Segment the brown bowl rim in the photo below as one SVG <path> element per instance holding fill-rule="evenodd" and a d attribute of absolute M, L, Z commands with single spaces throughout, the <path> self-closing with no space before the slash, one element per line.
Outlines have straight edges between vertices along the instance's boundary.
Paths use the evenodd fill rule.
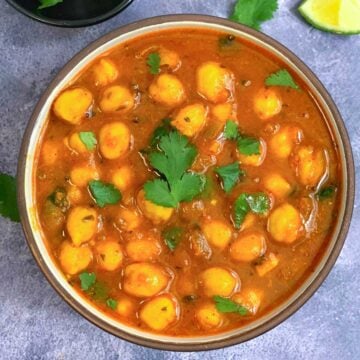
<path fill-rule="evenodd" d="M 60 296 L 75 310 L 93 324 L 113 335 L 138 345 L 156 349 L 172 351 L 202 351 L 222 348 L 242 343 L 258 336 L 274 328 L 293 314 L 313 295 L 328 275 L 341 251 L 349 229 L 353 210 L 355 191 L 355 174 L 353 158 L 349 137 L 340 113 L 331 97 L 323 85 L 313 72 L 293 53 L 283 45 L 269 36 L 243 25 L 225 19 L 212 16 L 191 14 L 159 16 L 138 21 L 121 27 L 103 36 L 86 47 L 74 56 L 62 69 L 46 89 L 35 108 L 26 129 L 20 151 L 17 176 L 18 180 L 18 202 L 22 226 L 29 247 L 38 265 L 48 281 Z M 347 178 L 347 195 L 341 200 L 346 202 L 342 221 L 337 239 L 323 267 L 316 277 L 308 286 L 303 293 L 283 310 L 259 326 L 244 333 L 232 335 L 227 338 L 205 343 L 177 343 L 175 338 L 173 342 L 165 342 L 149 339 L 126 332 L 112 326 L 102 319 L 95 316 L 83 305 L 66 293 L 44 262 L 37 246 L 32 232 L 25 200 L 25 175 L 26 157 L 33 129 L 40 112 L 48 97 L 57 85 L 72 69 L 78 63 L 90 53 L 105 43 L 125 33 L 145 27 L 180 21 L 186 21 L 205 23 L 225 26 L 246 33 L 271 46 L 296 65 L 311 82 L 323 98 L 334 118 L 344 150 L 345 164 L 343 164 L 343 174 L 346 170 Z"/>

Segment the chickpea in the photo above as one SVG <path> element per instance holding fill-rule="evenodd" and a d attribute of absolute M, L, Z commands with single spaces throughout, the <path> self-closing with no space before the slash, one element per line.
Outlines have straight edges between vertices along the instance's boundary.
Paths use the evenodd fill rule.
<path fill-rule="evenodd" d="M 170 107 L 174 107 L 179 105 L 184 102 L 186 97 L 185 93 L 185 89 L 180 81 L 176 76 L 169 74 L 160 74 L 149 87 L 149 93 L 152 98 L 157 102 Z"/>
<path fill-rule="evenodd" d="M 190 275 L 178 275 L 177 278 L 176 285 L 176 289 L 179 294 L 185 296 L 190 295 L 196 293 L 196 283 L 194 283 L 193 277 Z"/>
<path fill-rule="evenodd" d="M 227 247 L 231 240 L 232 235 L 232 231 L 230 226 L 224 222 L 219 220 L 212 220 L 214 221 L 207 222 L 202 225 L 202 230 L 207 240 L 211 245 L 216 247 L 220 249 L 223 249 Z"/>
<path fill-rule="evenodd" d="M 297 127 L 291 126 L 285 126 L 278 131 L 271 139 L 269 143 L 269 147 L 271 152 L 279 158 L 284 159 L 288 158 L 292 151 L 295 144 L 299 144 L 303 138 L 303 133 L 301 129 Z"/>
<path fill-rule="evenodd" d="M 103 156 L 107 159 L 113 160 L 118 158 L 125 154 L 128 150 L 130 146 L 131 142 L 131 136 L 129 128 L 124 124 L 120 122 L 112 122 L 105 125 L 100 129 L 99 138 L 100 151 Z"/>
<path fill-rule="evenodd" d="M 80 188 L 76 186 L 69 186 L 67 190 L 67 194 L 68 200 L 69 200 L 71 205 L 78 204 L 82 201 L 83 197 L 83 194 Z"/>
<path fill-rule="evenodd" d="M 134 210 L 127 209 L 123 208 L 121 208 L 119 214 L 119 221 L 122 228 L 127 231 L 132 231 L 139 227 L 141 224 L 141 216 Z"/>
<path fill-rule="evenodd" d="M 225 124 L 228 119 L 230 119 L 233 111 L 233 105 L 230 103 L 222 103 L 224 104 L 219 104 L 212 107 L 211 112 L 212 116 L 219 122 L 223 124 Z"/>
<path fill-rule="evenodd" d="M 72 150 L 79 154 L 84 154 L 89 153 L 89 151 L 86 147 L 85 145 L 80 138 L 79 133 L 74 133 L 68 138 L 68 142 L 67 144 L 70 148 Z"/>
<path fill-rule="evenodd" d="M 70 179 L 72 184 L 79 187 L 84 187 L 88 186 L 89 181 L 92 180 L 97 180 L 99 179 L 99 175 L 98 171 L 94 168 L 93 168 L 88 165 L 83 165 L 85 166 L 78 166 L 72 169 L 70 173 Z"/>
<path fill-rule="evenodd" d="M 257 313 L 262 301 L 263 297 L 263 293 L 261 290 L 257 289 L 253 289 L 249 288 L 250 289 L 245 289 L 243 290 L 239 293 L 234 294 L 232 300 L 237 303 L 243 306 L 253 315 Z"/>
<path fill-rule="evenodd" d="M 195 314 L 195 318 L 202 329 L 210 329 L 217 328 L 221 326 L 223 322 L 223 316 L 216 308 L 215 304 L 211 303 L 205 303 L 207 304 L 203 304 L 196 310 Z"/>
<path fill-rule="evenodd" d="M 231 244 L 230 249 L 230 257 L 236 261 L 250 262 L 260 257 L 265 253 L 266 249 L 266 240 L 265 236 L 261 232 L 255 231 L 251 231 L 244 234 L 241 233 L 235 241 Z"/>
<path fill-rule="evenodd" d="M 292 188 L 288 181 L 278 173 L 270 173 L 265 176 L 263 182 L 265 189 L 272 193 L 276 197 L 280 199 L 281 199 L 287 196 L 291 193 L 292 189 Z"/>
<path fill-rule="evenodd" d="M 208 100 L 214 103 L 222 103 L 227 102 L 232 95 L 234 76 L 231 71 L 230 71 L 216 62 L 209 61 L 204 63 L 198 67 L 196 75 L 197 86 L 197 90 L 199 94 Z"/>
<path fill-rule="evenodd" d="M 69 212 L 66 225 L 67 230 L 71 238 L 74 245 L 78 246 L 90 240 L 96 234 L 97 230 L 98 223 L 97 218 L 97 212 L 93 208 L 77 206 L 77 207 L 72 208 Z"/>
<path fill-rule="evenodd" d="M 145 239 L 139 239 L 128 242 L 126 246 L 126 252 L 129 258 L 134 261 L 150 261 L 154 260 L 158 258 L 160 254 L 162 249 L 160 244 L 158 240 L 154 238 L 149 237 Z"/>
<path fill-rule="evenodd" d="M 146 200 L 144 190 L 141 190 L 138 195 L 137 200 L 138 205 L 145 216 L 146 217 L 151 220 L 154 224 L 159 224 L 165 222 L 169 220 L 173 213 L 174 209 L 157 205 L 148 200 Z"/>
<path fill-rule="evenodd" d="M 178 70 L 180 68 L 181 64 L 181 60 L 177 52 L 169 50 L 165 48 L 161 48 L 159 49 L 160 61 L 160 66 L 167 66 L 174 71 Z"/>
<path fill-rule="evenodd" d="M 124 317 L 132 317 L 135 311 L 135 307 L 134 303 L 130 298 L 123 296 L 117 300 L 116 312 L 120 315 Z"/>
<path fill-rule="evenodd" d="M 326 160 L 325 155 L 323 150 L 316 149 L 312 146 L 301 146 L 296 153 L 294 159 L 295 165 L 297 169 L 297 174 L 301 183 L 304 185 L 312 186 L 316 186 L 320 180 L 324 175 L 326 171 Z"/>
<path fill-rule="evenodd" d="M 257 167 L 261 165 L 264 161 L 266 156 L 267 149 L 266 142 L 262 139 L 260 139 L 260 154 L 248 155 L 243 154 L 238 151 L 237 152 L 237 156 L 241 164 L 251 166 Z"/>
<path fill-rule="evenodd" d="M 89 247 L 85 246 L 81 247 L 77 247 L 73 245 L 66 241 L 62 244 L 60 252 L 59 257 L 60 264 L 65 273 L 70 275 L 74 275 L 87 268 L 92 260 L 92 253 Z"/>
<path fill-rule="evenodd" d="M 143 262 L 135 263 L 126 266 L 124 273 L 124 278 L 123 287 L 126 292 L 130 295 L 142 298 L 143 297 L 150 297 L 155 295 L 164 289 L 165 289 L 169 282 L 170 278 L 169 274 L 165 270 L 161 265 L 154 264 Z"/>
<path fill-rule="evenodd" d="M 154 330 L 158 331 L 163 330 L 175 322 L 178 318 L 178 304 L 176 298 L 170 294 L 163 294 L 149 300 L 145 302 L 140 310 L 139 315 L 140 319 L 149 327 Z"/>
<path fill-rule="evenodd" d="M 180 131 L 180 132 L 189 137 L 192 137 L 196 135 L 201 131 L 204 126 L 206 122 L 207 116 L 207 110 L 203 104 L 197 103 L 198 104 L 189 105 L 181 109 L 171 124 Z"/>
<path fill-rule="evenodd" d="M 93 102 L 93 97 L 90 91 L 84 88 L 80 87 L 75 88 L 67 89 L 60 94 L 54 102 L 53 108 L 55 115 L 61 119 L 66 121 L 74 125 L 79 124 L 84 117 L 91 106 Z"/>
<path fill-rule="evenodd" d="M 251 212 L 246 215 L 244 220 L 242 224 L 241 225 L 240 230 L 243 231 L 252 227 L 256 224 L 257 218 L 257 217 L 253 212 L 252 214 Z"/>
<path fill-rule="evenodd" d="M 200 285 L 201 285 L 206 296 L 211 297 L 217 295 L 226 297 L 231 295 L 236 289 L 238 285 L 238 278 L 234 276 L 232 272 L 224 268 L 220 267 L 211 267 L 201 272 L 199 276 Z"/>
<path fill-rule="evenodd" d="M 259 276 L 262 277 L 264 276 L 275 268 L 276 268 L 279 263 L 279 259 L 278 258 L 275 254 L 271 253 L 270 254 L 265 257 L 265 258 L 260 264 L 256 265 L 256 270 Z"/>
<path fill-rule="evenodd" d="M 282 109 L 282 103 L 281 99 L 274 89 L 268 89 L 262 88 L 256 95 L 254 99 L 254 110 L 258 117 L 263 120 L 267 120 L 280 113 Z"/>
<path fill-rule="evenodd" d="M 119 74 L 115 64 L 113 61 L 107 58 L 101 58 L 93 67 L 92 72 L 93 70 L 93 75 L 96 87 L 97 86 L 105 86 L 113 82 L 117 79 Z"/>
<path fill-rule="evenodd" d="M 41 151 L 41 157 L 45 165 L 48 166 L 54 165 L 57 161 L 61 152 L 60 144 L 57 141 L 53 140 L 46 140 L 43 145 Z"/>
<path fill-rule="evenodd" d="M 133 174 L 132 170 L 130 166 L 123 166 L 113 172 L 112 177 L 112 182 L 119 190 L 124 191 L 128 189 L 131 185 L 133 178 Z"/>
<path fill-rule="evenodd" d="M 105 89 L 105 91 L 103 92 L 99 102 L 100 109 L 104 112 L 117 112 L 115 111 L 127 112 L 133 108 L 135 104 L 134 96 L 129 89 L 123 86 L 118 85 L 114 85 Z"/>
<path fill-rule="evenodd" d="M 124 256 L 121 246 L 116 240 L 112 240 L 110 239 L 97 243 L 95 248 L 97 255 L 97 261 L 100 267 L 107 271 L 113 271 L 118 269 L 122 265 Z"/>
<path fill-rule="evenodd" d="M 298 237 L 300 233 L 302 226 L 302 221 L 301 216 L 298 210 L 288 203 L 284 203 L 275 209 L 270 215 L 268 221 L 268 230 L 273 238 L 277 241 L 282 242 L 289 244 L 295 241 Z"/>

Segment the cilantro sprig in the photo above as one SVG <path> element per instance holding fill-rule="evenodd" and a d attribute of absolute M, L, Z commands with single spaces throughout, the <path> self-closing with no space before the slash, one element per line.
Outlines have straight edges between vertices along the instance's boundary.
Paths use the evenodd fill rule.
<path fill-rule="evenodd" d="M 240 170 L 239 164 L 236 162 L 231 164 L 215 168 L 215 173 L 216 173 L 221 177 L 223 185 L 224 191 L 227 193 L 231 192 L 231 191 L 239 181 L 241 176 L 245 176 L 245 172 L 241 169 Z"/>
<path fill-rule="evenodd" d="M 89 189 L 97 205 L 102 208 L 107 205 L 115 205 L 121 200 L 122 196 L 121 192 L 112 184 L 108 183 L 105 183 L 100 180 L 91 180 L 89 183 Z"/>
<path fill-rule="evenodd" d="M 278 7 L 278 3 L 277 0 L 237 0 L 234 7 L 233 13 L 231 14 L 230 19 L 236 22 L 246 25 L 255 29 L 259 30 L 262 23 L 273 18 L 274 14 Z"/>
<path fill-rule="evenodd" d="M 276 86 L 289 87 L 294 89 L 299 90 L 299 86 L 298 86 L 290 73 L 285 69 L 281 69 L 276 72 L 268 76 L 265 81 L 265 85 L 270 86 Z"/>
<path fill-rule="evenodd" d="M 9 219 L 15 222 L 20 222 L 19 210 L 18 212 L 16 193 L 17 193 L 16 186 L 16 179 L 12 176 L 5 174 L 0 174 L 0 215 Z"/>
<path fill-rule="evenodd" d="M 235 313 L 239 315 L 244 316 L 248 314 L 248 312 L 247 308 L 229 299 L 217 295 L 213 297 L 213 298 L 216 308 L 219 312 L 226 313 Z"/>
<path fill-rule="evenodd" d="M 115 309 L 117 305 L 117 301 L 109 297 L 109 292 L 108 287 L 105 283 L 98 280 L 94 272 L 82 272 L 79 276 L 81 289 L 88 295 L 92 297 L 95 301 L 105 302 L 108 307 Z"/>
<path fill-rule="evenodd" d="M 158 146 L 161 151 L 154 151 L 149 154 L 149 159 L 151 166 L 161 174 L 162 178 L 147 181 L 144 185 L 145 195 L 146 199 L 158 205 L 166 207 L 177 207 L 181 201 L 190 201 L 202 192 L 204 185 L 204 180 L 202 176 L 188 171 L 194 161 L 197 154 L 197 149 L 193 145 L 189 143 L 188 139 L 177 131 L 173 131 L 161 137 Z"/>
<path fill-rule="evenodd" d="M 231 120 L 227 120 L 227 121 L 224 128 L 224 137 L 229 140 L 235 140 L 239 137 L 240 133 L 239 135 L 238 125 L 235 122 Z"/>
<path fill-rule="evenodd" d="M 40 10 L 46 8 L 51 7 L 63 2 L 63 0 L 39 0 L 41 4 L 42 5 L 39 5 L 37 9 Z"/>
<path fill-rule="evenodd" d="M 91 131 L 87 132 L 79 132 L 79 135 L 80 139 L 85 146 L 87 150 L 91 151 L 94 150 L 97 144 L 97 140 L 95 134 Z"/>
<path fill-rule="evenodd" d="M 155 75 L 159 74 L 160 70 L 160 66 L 161 60 L 160 56 L 158 52 L 153 52 L 149 54 L 147 58 L 147 64 L 149 68 L 149 72 L 153 75 Z"/>

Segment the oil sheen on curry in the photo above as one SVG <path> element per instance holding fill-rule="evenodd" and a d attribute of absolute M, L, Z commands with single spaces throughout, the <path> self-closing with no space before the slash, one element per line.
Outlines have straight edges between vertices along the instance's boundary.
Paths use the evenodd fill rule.
<path fill-rule="evenodd" d="M 278 60 L 234 36 L 204 30 L 189 29 L 181 31 L 165 31 L 137 38 L 116 47 L 96 59 L 54 100 L 40 147 L 36 172 L 37 213 L 49 251 L 70 284 L 94 306 L 120 322 L 148 331 L 175 336 L 191 336 L 211 334 L 241 327 L 281 304 L 302 284 L 317 264 L 327 246 L 338 204 L 340 164 L 333 139 L 326 120 L 305 85 Z"/>

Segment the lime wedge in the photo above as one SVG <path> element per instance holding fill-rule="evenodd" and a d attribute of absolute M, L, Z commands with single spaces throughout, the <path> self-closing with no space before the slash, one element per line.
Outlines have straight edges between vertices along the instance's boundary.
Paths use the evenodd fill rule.
<path fill-rule="evenodd" d="M 300 6 L 298 10 L 308 23 L 321 30 L 347 35 L 350 34 L 360 34 L 360 0 L 305 0 Z"/>

